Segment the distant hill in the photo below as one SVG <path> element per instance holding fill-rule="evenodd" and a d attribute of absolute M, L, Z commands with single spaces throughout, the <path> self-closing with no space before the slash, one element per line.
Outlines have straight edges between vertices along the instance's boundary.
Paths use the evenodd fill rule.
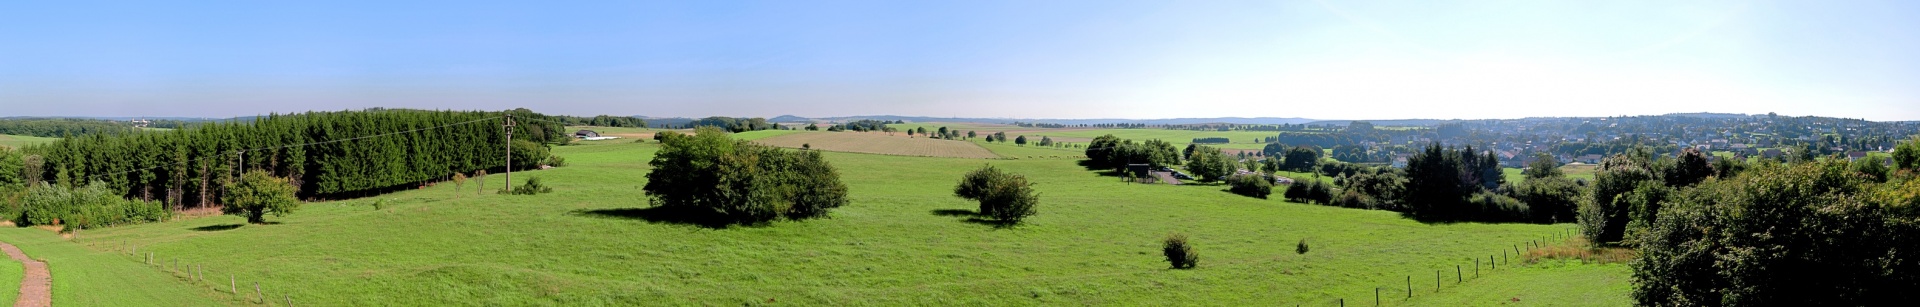
<path fill-rule="evenodd" d="M 1459 120 L 1420 119 L 1397 119 L 1395 120 L 1357 120 L 1368 122 L 1376 126 L 1386 127 L 1389 126 L 1432 126 Z M 1320 120 L 1318 121 L 1308 122 L 1309 125 L 1347 125 L 1356 120 Z"/>
<path fill-rule="evenodd" d="M 1311 119 L 1264 117 L 1253 118 L 1233 117 L 1205 118 L 1138 119 L 1050 119 L 938 117 L 882 115 L 827 117 L 812 118 L 789 115 L 782 115 L 769 120 L 775 122 L 796 122 L 819 121 L 842 122 L 861 120 L 903 121 L 910 122 L 950 122 L 973 123 L 1011 123 L 1015 122 L 1032 123 L 1048 123 L 1070 125 L 1093 124 L 1131 123 L 1163 125 L 1168 124 L 1198 124 L 1215 123 L 1238 124 L 1299 124 L 1315 121 Z"/>
<path fill-rule="evenodd" d="M 1698 113 L 1671 113 L 1663 115 L 1665 116 L 1690 117 L 1703 118 L 1742 118 L 1751 117 L 1753 115 L 1729 113 L 1720 113 L 1700 112 Z"/>

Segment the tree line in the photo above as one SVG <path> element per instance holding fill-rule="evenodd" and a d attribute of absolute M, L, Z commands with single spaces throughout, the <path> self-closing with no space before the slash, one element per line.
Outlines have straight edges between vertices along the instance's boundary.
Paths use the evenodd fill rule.
<path fill-rule="evenodd" d="M 553 120 L 558 121 L 571 126 L 588 126 L 611 127 L 630 127 L 643 128 L 648 127 L 646 121 L 640 118 L 628 116 L 622 116 L 600 115 L 592 117 L 570 116 L 560 115 L 562 116 L 552 116 Z"/>
<path fill-rule="evenodd" d="M 206 123 L 190 129 L 136 134 L 90 134 L 25 148 L 21 153 L 21 182 L 76 187 L 98 181 L 115 194 L 127 198 L 158 201 L 176 208 L 210 205 L 222 199 L 226 185 L 234 183 L 242 172 L 256 170 L 291 181 L 303 198 L 348 196 L 400 188 L 456 174 L 504 167 L 503 114 L 513 114 L 518 124 L 513 127 L 515 168 L 531 168 L 547 161 L 544 145 L 567 138 L 560 124 L 549 117 L 523 109 L 502 112 L 394 110 L 316 112 L 288 115 L 270 115 L 247 122 Z"/>
<path fill-rule="evenodd" d="M 93 134 L 119 134 L 132 132 L 136 130 L 129 123 L 97 119 L 56 118 L 24 118 L 20 119 L 0 119 L 0 134 L 19 135 L 60 138 Z"/>

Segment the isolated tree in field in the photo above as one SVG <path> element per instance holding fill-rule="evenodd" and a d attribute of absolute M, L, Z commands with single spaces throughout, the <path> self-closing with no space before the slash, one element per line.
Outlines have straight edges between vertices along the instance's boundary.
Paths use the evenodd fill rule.
<path fill-rule="evenodd" d="M 265 224 L 264 215 L 270 213 L 277 217 L 292 213 L 298 207 L 297 189 L 285 179 L 273 177 L 267 172 L 255 170 L 244 173 L 237 183 L 228 185 L 223 212 L 230 215 L 245 216 L 250 224 Z"/>
<path fill-rule="evenodd" d="M 818 125 L 814 123 L 809 123 L 804 129 L 807 131 L 818 131 L 819 129 Z"/>
<path fill-rule="evenodd" d="M 835 171 L 816 150 L 793 151 L 732 139 L 722 130 L 701 127 L 694 135 L 673 137 L 663 140 L 662 148 L 649 163 L 655 168 L 647 174 L 648 182 L 643 188 L 656 206 L 679 209 L 700 219 L 713 220 L 718 224 L 758 224 L 781 218 L 796 220 L 824 216 L 828 210 L 847 204 L 846 188 Z"/>
<path fill-rule="evenodd" d="M 976 132 L 974 131 L 968 131 L 966 135 L 968 139 L 976 138 L 977 136 Z"/>
<path fill-rule="evenodd" d="M 1017 136 L 1014 143 L 1020 146 L 1023 146 L 1027 144 L 1027 138 L 1023 135 L 1019 135 L 1021 136 Z"/>
<path fill-rule="evenodd" d="M 1008 224 L 1017 224 L 1027 217 L 1036 214 L 1037 196 L 1032 190 L 1029 183 L 1024 176 L 1001 171 L 989 165 L 966 174 L 955 188 L 955 195 L 962 198 L 979 201 L 979 215 L 987 216 Z"/>
<path fill-rule="evenodd" d="M 993 139 L 1003 143 L 1008 141 L 1006 140 L 1008 140 L 1006 135 L 1005 132 L 995 132 L 993 135 Z"/>
<path fill-rule="evenodd" d="M 1538 153 L 1534 155 L 1534 160 L 1528 164 L 1528 168 L 1523 171 L 1528 179 L 1559 177 L 1563 176 L 1564 172 L 1559 169 L 1560 163 L 1550 153 Z"/>
<path fill-rule="evenodd" d="M 942 136 L 943 137 L 947 136 L 949 132 L 948 128 L 943 126 L 938 128 L 938 135 Z"/>

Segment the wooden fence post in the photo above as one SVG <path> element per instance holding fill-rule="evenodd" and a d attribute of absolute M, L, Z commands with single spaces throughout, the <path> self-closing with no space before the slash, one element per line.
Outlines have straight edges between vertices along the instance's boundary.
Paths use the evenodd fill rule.
<path fill-rule="evenodd" d="M 1380 288 L 1376 286 L 1375 291 L 1375 306 L 1379 306 L 1380 304 Z"/>
<path fill-rule="evenodd" d="M 1407 288 L 1407 298 L 1411 298 L 1412 294 L 1411 285 L 1411 275 L 1407 276 L 1406 284 Z"/>
<path fill-rule="evenodd" d="M 1441 285 L 1441 272 L 1440 270 L 1436 270 L 1436 282 L 1435 293 L 1439 293 Z"/>
<path fill-rule="evenodd" d="M 1460 265 L 1456 265 L 1456 275 L 1457 283 L 1459 283 L 1463 282 L 1463 277 Z"/>
<path fill-rule="evenodd" d="M 260 298 L 261 296 L 261 303 L 263 304 L 267 302 L 267 298 L 264 295 L 258 282 L 255 283 L 256 289 L 256 293 Z"/>
<path fill-rule="evenodd" d="M 232 293 L 236 295 L 239 295 L 237 291 L 237 280 L 234 276 L 230 274 L 230 293 Z"/>

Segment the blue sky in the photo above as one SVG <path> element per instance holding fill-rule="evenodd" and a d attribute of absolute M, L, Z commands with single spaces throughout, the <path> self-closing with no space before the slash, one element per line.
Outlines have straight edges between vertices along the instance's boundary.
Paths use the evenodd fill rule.
<path fill-rule="evenodd" d="M 1301 117 L 1327 119 L 1470 118 L 1633 115 L 1690 112 L 1767 113 L 1920 121 L 1920 1 L 1322 1 L 1028 1 L 878 2 L 801 1 L 573 2 L 195 1 L 191 4 L 72 1 L 0 4 L 0 116 L 231 116 L 373 107 L 480 109 L 528 108 L 547 113 L 669 116 L 898 115 L 1039 118 Z"/>

